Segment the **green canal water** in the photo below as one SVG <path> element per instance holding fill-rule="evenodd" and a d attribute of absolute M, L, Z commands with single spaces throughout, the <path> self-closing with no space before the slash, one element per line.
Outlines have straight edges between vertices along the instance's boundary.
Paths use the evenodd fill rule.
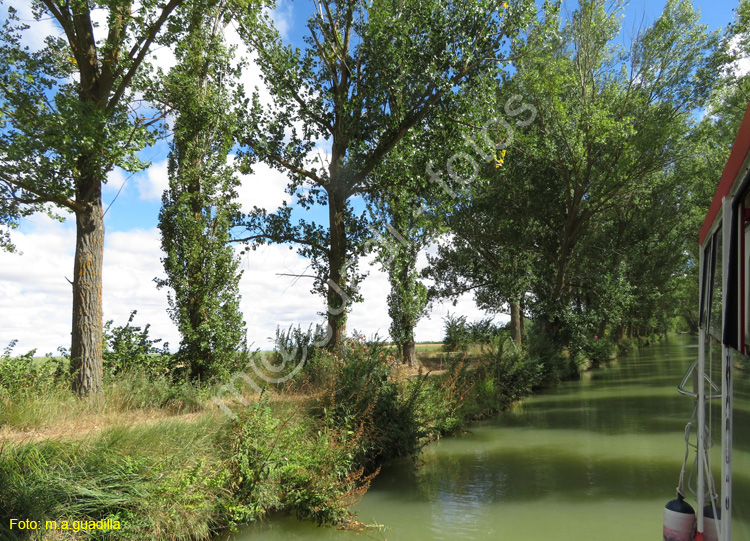
<path fill-rule="evenodd" d="M 355 510 L 362 522 L 380 524 L 381 528 L 358 533 L 321 527 L 289 517 L 275 517 L 263 523 L 246 527 L 226 538 L 232 541 L 265 540 L 324 540 L 347 541 L 352 539 L 427 540 L 603 541 L 661 539 L 663 506 L 673 497 L 685 451 L 683 431 L 693 411 L 693 400 L 678 394 L 675 386 L 698 352 L 697 340 L 681 336 L 621 358 L 605 367 L 586 373 L 581 381 L 565 383 L 548 392 L 536 395 L 496 419 L 472 425 L 470 433 L 427 446 L 416 466 L 411 460 L 384 468 Z M 734 507 L 733 540 L 750 540 L 750 376 L 738 373 L 736 383 Z"/>

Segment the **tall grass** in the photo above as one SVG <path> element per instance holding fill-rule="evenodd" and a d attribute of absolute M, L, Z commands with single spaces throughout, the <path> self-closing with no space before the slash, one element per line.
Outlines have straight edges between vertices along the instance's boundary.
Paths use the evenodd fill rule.
<path fill-rule="evenodd" d="M 65 432 L 67 427 L 72 430 L 93 416 L 108 417 L 114 421 L 119 414 L 139 412 L 146 415 L 150 412 L 166 415 L 202 411 L 210 393 L 210 389 L 185 381 L 173 381 L 163 374 L 155 376 L 141 371 L 125 371 L 115 379 L 109 379 L 101 395 L 84 399 L 77 398 L 71 392 L 66 379 L 52 383 L 38 382 L 27 392 L 0 392 L 0 429 L 30 431 L 46 427 Z"/>
<path fill-rule="evenodd" d="M 122 526 L 121 530 L 70 533 L 71 538 L 154 539 L 184 540 L 205 539 L 222 525 L 221 498 L 227 491 L 214 481 L 223 466 L 215 449 L 216 422 L 207 417 L 195 423 L 169 421 L 138 427 L 109 429 L 96 436 L 79 440 L 47 441 L 31 444 L 4 443 L 0 449 L 0 532 L 2 539 L 22 539 L 18 531 L 9 531 L 9 519 L 54 520 L 118 520 Z"/>
<path fill-rule="evenodd" d="M 254 396 L 249 406 L 230 405 L 236 416 L 231 420 L 211 405 L 211 388 L 171 378 L 166 374 L 125 366 L 108 376 L 102 396 L 78 400 L 69 392 L 65 375 L 34 380 L 14 371 L 17 384 L 0 393 L 0 430 L 14 435 L 0 445 L 0 540 L 39 538 L 39 532 L 20 537 L 8 528 L 10 519 L 53 520 L 118 520 L 121 530 L 47 533 L 48 539 L 202 540 L 235 523 L 258 520 L 275 511 L 286 511 L 319 523 L 338 524 L 350 521 L 349 506 L 363 494 L 382 462 L 395 458 L 416 456 L 426 441 L 462 429 L 468 420 L 493 412 L 526 394 L 539 378 L 539 366 L 522 353 L 498 350 L 469 364 L 462 360 L 451 361 L 442 375 L 397 377 L 399 364 L 385 346 L 358 338 L 347 342 L 340 356 L 312 349 L 299 379 L 276 388 L 269 384 L 268 393 L 277 392 L 276 399 Z M 20 430 L 38 431 L 24 438 Z M 11 367 L 30 370 L 28 363 Z M 189 411 L 195 415 L 176 416 Z"/>

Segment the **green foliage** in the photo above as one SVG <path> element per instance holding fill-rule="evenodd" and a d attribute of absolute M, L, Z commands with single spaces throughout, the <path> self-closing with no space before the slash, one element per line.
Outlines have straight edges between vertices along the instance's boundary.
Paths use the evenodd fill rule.
<path fill-rule="evenodd" d="M 130 369 L 111 381 L 111 388 L 106 391 L 107 399 L 114 401 L 120 411 L 159 409 L 175 414 L 200 411 L 209 394 L 210 388 L 202 387 L 197 383 L 186 379 L 174 379 L 169 374 L 159 373 L 151 373 L 137 369 Z"/>
<path fill-rule="evenodd" d="M 73 306 L 71 361 L 72 384 L 77 393 L 84 395 L 100 392 L 102 387 L 102 280 L 104 237 L 102 186 L 115 166 L 131 172 L 141 171 L 146 165 L 136 154 L 146 146 L 154 142 L 158 131 L 150 111 L 140 106 L 139 85 L 148 81 L 145 59 L 155 41 L 170 42 L 179 24 L 162 31 L 181 0 L 174 0 L 164 3 L 121 0 L 110 2 L 56 2 L 52 0 L 40 0 L 31 3 L 35 29 L 20 21 L 14 8 L 8 6 L 7 17 L 0 29 L 0 213 L 0 248 L 13 249 L 9 234 L 22 217 L 41 211 L 54 215 L 55 208 L 76 214 L 76 252 L 72 284 Z M 40 36 L 45 45 L 37 52 L 24 44 L 24 36 L 42 27 L 41 20 L 50 21 L 55 35 Z M 108 22 L 106 33 L 94 21 L 100 17 Z"/>
<path fill-rule="evenodd" d="M 466 316 L 461 316 L 451 315 L 450 312 L 443 318 L 444 326 L 443 349 L 447 352 L 463 352 L 467 351 L 471 341 L 471 332 L 468 326 Z"/>
<path fill-rule="evenodd" d="M 114 320 L 107 321 L 104 326 L 103 363 L 104 370 L 109 377 L 114 377 L 125 371 L 142 371 L 150 375 L 164 375 L 172 364 L 168 343 L 164 343 L 162 347 L 156 347 L 163 340 L 159 338 L 153 339 L 149 336 L 150 323 L 142 327 L 132 325 L 138 310 L 132 310 L 125 326 L 114 326 Z"/>
<path fill-rule="evenodd" d="M 500 348 L 490 354 L 485 368 L 489 374 L 485 377 L 485 384 L 491 383 L 494 388 L 495 394 L 493 403 L 495 407 L 501 410 L 529 395 L 534 387 L 541 383 L 543 374 L 543 366 L 539 360 L 530 357 L 527 353 L 511 344 L 507 352 Z"/>
<path fill-rule="evenodd" d="M 475 384 L 471 377 L 464 360 L 450 362 L 446 372 L 441 375 L 427 378 L 423 390 L 423 402 L 419 412 L 420 419 L 429 437 L 434 438 L 455 434 L 465 427 L 469 419 L 477 414 L 481 408 L 475 408 L 471 406 Z"/>
<path fill-rule="evenodd" d="M 444 328 L 443 349 L 447 352 L 464 352 L 468 351 L 470 345 L 491 345 L 507 339 L 508 334 L 504 327 L 500 327 L 493 322 L 493 318 L 489 317 L 485 318 L 469 323 L 466 316 L 459 316 L 448 313 L 444 318 Z"/>
<path fill-rule="evenodd" d="M 437 282 L 436 293 L 453 298 L 460 292 L 472 290 L 479 305 L 495 312 L 519 300 L 560 352 L 570 351 L 569 363 L 550 358 L 550 379 L 568 371 L 589 338 L 607 328 L 634 322 L 651 331 L 675 314 L 677 279 L 689 272 L 688 248 L 697 234 L 690 205 L 698 201 L 695 176 L 680 173 L 682 161 L 701 161 L 704 152 L 696 152 L 689 135 L 697 129 L 691 112 L 704 105 L 718 73 L 713 55 L 719 36 L 707 32 L 687 0 L 670 0 L 654 24 L 635 36 L 628 51 L 618 44 L 622 4 L 591 0 L 582 2 L 570 17 L 563 14 L 559 3 L 545 3 L 545 12 L 529 31 L 527 40 L 511 45 L 519 59 L 496 92 L 492 103 L 505 104 L 519 95 L 537 110 L 534 122 L 518 123 L 502 168 L 484 166 L 466 196 L 446 215 L 455 239 L 440 246 L 428 272 Z"/>
<path fill-rule="evenodd" d="M 426 433 L 419 421 L 418 413 L 423 395 L 422 391 L 423 381 L 422 376 L 411 382 L 395 382 L 391 375 L 396 361 L 378 340 L 369 342 L 360 336 L 347 341 L 326 395 L 327 402 L 324 406 L 324 414 L 331 426 L 360 426 L 367 427 L 357 459 L 359 463 L 372 471 L 376 462 L 385 462 L 397 457 L 414 457 L 423 444 Z"/>
<path fill-rule="evenodd" d="M 361 431 L 356 432 L 347 427 L 316 426 L 298 417 L 298 412 L 288 413 L 283 419 L 273 413 L 267 401 L 262 399 L 241 413 L 228 427 L 228 470 L 235 504 L 230 508 L 233 521 L 248 521 L 257 520 L 273 510 L 286 509 L 293 512 L 300 518 L 309 518 L 320 524 L 338 524 L 350 518 L 348 507 L 357 501 L 368 487 L 370 480 L 354 462 L 355 450 L 360 445 Z"/>
<path fill-rule="evenodd" d="M 137 540 L 146 539 L 193 540 L 208 539 L 217 529 L 227 524 L 221 521 L 221 506 L 227 492 L 222 486 L 222 465 L 213 447 L 213 420 L 194 423 L 164 422 L 151 426 L 111 429 L 96 437 L 77 441 L 50 441 L 20 445 L 9 442 L 0 447 L 0 532 L 4 539 L 10 539 L 3 530 L 9 518 L 25 517 L 34 520 L 120 520 L 121 530 L 88 532 L 93 539 Z"/>
<path fill-rule="evenodd" d="M 609 361 L 614 357 L 617 349 L 615 344 L 607 337 L 599 337 L 595 336 L 583 347 L 583 352 L 587 359 L 590 360 L 593 365 L 596 366 Z"/>
<path fill-rule="evenodd" d="M 47 357 L 38 361 L 34 359 L 35 349 L 15 357 L 12 354 L 17 341 L 13 339 L 6 347 L 0 357 L 0 402 L 38 395 L 69 384 L 67 370 L 67 364 L 64 359 Z"/>
<path fill-rule="evenodd" d="M 239 305 L 240 261 L 230 244 L 231 230 L 239 214 L 236 189 L 239 183 L 233 167 L 227 164 L 228 155 L 234 144 L 233 134 L 237 124 L 236 113 L 232 113 L 233 92 L 230 83 L 239 76 L 239 68 L 232 65 L 231 52 L 223 42 L 221 32 L 225 13 L 216 1 L 197 2 L 187 15 L 187 35 L 177 46 L 176 54 L 179 64 L 171 70 L 165 81 L 163 99 L 177 116 L 169 160 L 169 189 L 163 194 L 163 204 L 159 217 L 166 279 L 156 279 L 158 287 L 169 287 L 173 292 L 168 297 L 170 314 L 182 337 L 176 357 L 190 378 L 206 382 L 224 380 L 239 366 L 245 343 L 245 330 Z"/>
<path fill-rule="evenodd" d="M 335 357 L 324 350 L 322 346 L 326 343 L 327 337 L 324 327 L 318 325 L 314 326 L 311 324 L 305 332 L 300 326 L 295 327 L 291 326 L 285 331 L 277 327 L 274 342 L 274 352 L 270 355 L 269 364 L 280 371 L 273 376 L 278 377 L 285 376 L 298 368 L 299 363 L 303 363 L 301 369 L 289 382 L 293 385 L 301 389 L 317 388 L 328 383 L 334 373 Z"/>
<path fill-rule="evenodd" d="M 492 316 L 471 322 L 468 326 L 471 342 L 475 344 L 486 345 L 496 344 L 507 339 L 508 333 L 504 326 L 502 327 L 494 323 Z"/>
<path fill-rule="evenodd" d="M 328 205 L 329 222 L 323 225 L 303 220 L 292 224 L 291 206 L 285 204 L 273 214 L 258 208 L 247 218 L 248 240 L 254 248 L 266 242 L 298 244 L 300 254 L 310 259 L 316 278 L 313 290 L 326 296 L 332 335 L 331 348 L 338 349 L 343 341 L 347 308 L 342 293 L 356 301 L 362 276 L 356 265 L 365 251 L 367 216 L 356 214 L 350 202 L 353 197 L 387 192 L 396 178 L 380 170 L 386 157 L 399 145 L 414 146 L 428 139 L 424 125 L 440 108 L 450 108 L 453 93 L 484 73 L 497 73 L 499 63 L 494 61 L 534 14 L 534 2 L 527 0 L 516 2 L 508 10 L 489 0 L 405 2 L 396 7 L 388 2 L 361 3 L 355 0 L 324 1 L 309 19 L 303 49 L 283 41 L 267 13 L 260 13 L 253 7 L 236 10 L 241 37 L 256 52 L 264 80 L 274 98 L 273 105 L 262 107 L 259 95 L 254 95 L 241 133 L 242 155 L 246 169 L 261 161 L 289 175 L 288 193 L 306 210 L 317 204 Z M 329 140 L 332 152 L 326 164 L 317 154 L 317 140 Z M 407 138 L 412 133 L 422 137 Z"/>

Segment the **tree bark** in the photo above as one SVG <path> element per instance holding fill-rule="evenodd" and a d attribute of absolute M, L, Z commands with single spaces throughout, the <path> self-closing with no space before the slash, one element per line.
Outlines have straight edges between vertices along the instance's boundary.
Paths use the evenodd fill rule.
<path fill-rule="evenodd" d="M 417 365 L 416 352 L 416 347 L 415 342 L 416 341 L 412 340 L 402 345 L 402 355 L 403 363 L 407 365 L 412 367 Z"/>
<path fill-rule="evenodd" d="M 327 310 L 329 330 L 331 336 L 328 345 L 329 350 L 335 352 L 339 351 L 346 334 L 346 310 L 349 299 L 344 290 L 346 283 L 346 277 L 345 273 L 347 240 L 344 220 L 345 212 L 346 198 L 339 196 L 332 190 L 328 191 L 329 201 L 330 240 L 329 275 L 327 298 Z"/>
<path fill-rule="evenodd" d="M 96 175 L 90 174 L 82 177 L 77 190 L 78 209 L 76 213 L 77 232 L 73 279 L 73 311 L 70 371 L 73 376 L 73 389 L 76 394 L 84 396 L 100 392 L 102 388 L 102 349 L 103 335 L 102 312 L 102 278 L 104 229 L 101 196 L 101 182 Z"/>
<path fill-rule="evenodd" d="M 617 343 L 621 343 L 624 338 L 626 329 L 623 325 L 618 325 L 616 328 L 616 337 L 615 339 Z"/>
<path fill-rule="evenodd" d="M 518 302 L 509 302 L 510 308 L 510 330 L 511 338 L 518 348 L 522 345 L 522 338 L 521 321 L 520 306 Z"/>

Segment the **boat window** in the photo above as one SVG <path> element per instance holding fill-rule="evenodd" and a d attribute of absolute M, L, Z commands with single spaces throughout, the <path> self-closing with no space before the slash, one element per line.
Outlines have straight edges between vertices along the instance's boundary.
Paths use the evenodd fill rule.
<path fill-rule="evenodd" d="M 708 333 L 721 341 L 722 339 L 722 296 L 723 274 L 722 245 L 722 228 L 719 228 L 712 237 L 711 263 L 709 313 L 709 318 Z"/>

